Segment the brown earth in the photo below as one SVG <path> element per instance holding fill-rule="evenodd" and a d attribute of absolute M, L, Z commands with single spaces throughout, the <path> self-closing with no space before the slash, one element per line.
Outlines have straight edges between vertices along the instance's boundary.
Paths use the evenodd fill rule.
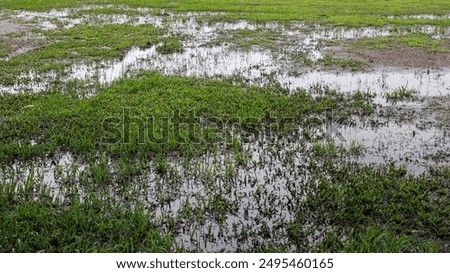
<path fill-rule="evenodd" d="M 443 53 L 433 52 L 425 48 L 411 47 L 405 46 L 393 49 L 354 49 L 350 50 L 346 49 L 335 50 L 335 56 L 340 58 L 351 59 L 374 65 L 381 65 L 399 67 L 426 68 L 441 68 L 450 67 L 450 53 Z"/>

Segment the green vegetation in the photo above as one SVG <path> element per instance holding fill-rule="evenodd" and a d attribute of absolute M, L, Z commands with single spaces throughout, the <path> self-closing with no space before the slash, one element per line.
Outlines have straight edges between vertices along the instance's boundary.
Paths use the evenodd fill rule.
<path fill-rule="evenodd" d="M 10 46 L 2 41 L 1 39 L 0 41 L 0 58 L 4 58 L 8 56 L 10 50 Z"/>
<path fill-rule="evenodd" d="M 158 45 L 156 49 L 159 53 L 164 54 L 168 54 L 179 53 L 183 52 L 183 47 L 182 43 L 178 40 L 174 39 L 167 39 L 167 40 L 162 43 L 164 44 Z"/>
<path fill-rule="evenodd" d="M 149 25 L 99 24 L 45 31 L 34 29 L 29 32 L 8 34 L 35 49 L 21 54 L 10 54 L 17 46 L 0 39 L 0 85 L 33 82 L 33 78 L 20 77 L 31 71 L 38 78 L 54 73 L 56 79 L 48 81 L 49 87 L 41 93 L 0 93 L 0 252 L 133 252 L 226 251 L 221 240 L 237 242 L 237 251 L 250 252 L 448 252 L 450 241 L 450 170 L 446 167 L 431 169 L 419 176 L 411 176 L 404 167 L 391 164 L 369 166 L 354 162 L 366 150 L 362 144 L 352 141 L 347 146 L 331 140 L 329 133 L 337 133 L 339 126 L 351 126 L 361 120 L 367 124 L 378 124 L 382 118 L 374 115 L 381 106 L 374 104 L 374 94 L 338 92 L 320 84 L 305 90 L 289 90 L 256 65 L 250 68 L 265 74 L 253 84 L 240 75 L 215 79 L 163 75 L 153 71 L 134 71 L 106 86 L 95 81 L 65 80 L 65 69 L 79 62 L 102 66 L 113 60 L 123 59 L 132 48 L 156 47 L 158 54 L 182 53 L 185 36 Z M 262 23 L 255 29 L 220 30 L 212 41 L 201 41 L 201 46 L 232 43 L 239 49 L 250 50 L 254 46 L 272 50 L 275 62 L 286 63 L 287 74 L 293 76 L 308 72 L 313 65 L 328 66 L 338 71 L 362 69 L 365 63 L 327 55 L 316 61 L 288 32 L 291 20 L 306 21 L 305 32 L 312 31 L 315 23 L 345 26 L 427 25 L 450 26 L 450 19 L 405 19 L 398 16 L 418 14 L 447 14 L 450 10 L 449 0 L 351 1 L 326 0 L 284 1 L 262 0 L 247 1 L 89 0 L 0 0 L 2 9 L 45 10 L 94 4 L 108 4 L 155 8 L 150 11 L 112 6 L 73 11 L 72 16 L 91 14 L 163 15 L 164 10 L 222 12 L 194 17 L 206 21 L 243 19 L 280 22 L 279 29 L 266 28 Z M 438 40 L 424 34 L 408 34 L 353 41 L 352 48 L 377 48 L 422 47 L 434 52 L 448 52 L 448 40 Z M 417 92 L 403 87 L 386 94 L 387 101 L 413 100 Z M 312 41 L 318 47 L 342 44 L 334 41 Z M 443 150 L 432 155 L 445 162 L 449 155 Z M 180 234 L 191 239 L 186 245 L 179 245 Z M 175 15 L 176 21 L 190 18 Z M 164 26 L 171 22 L 161 19 Z"/>
<path fill-rule="evenodd" d="M 338 67 L 346 69 L 350 69 L 353 71 L 360 69 L 364 66 L 364 63 L 360 61 L 352 60 L 347 59 L 335 58 L 329 55 L 326 55 L 326 56 L 316 61 L 317 64 L 321 64 L 327 66 Z"/>
<path fill-rule="evenodd" d="M 328 168 L 330 179 L 324 179 L 316 186 L 309 186 L 310 193 L 307 198 L 298 204 L 299 211 L 296 220 L 291 224 L 290 233 L 291 239 L 295 241 L 300 249 L 307 250 L 304 233 L 305 222 L 313 221 L 315 227 L 323 227 L 332 226 L 331 230 L 325 232 L 324 239 L 316 250 L 338 252 L 430 252 L 443 251 L 443 245 L 437 242 L 448 242 L 450 238 L 450 206 L 448 201 L 450 169 L 435 173 L 429 177 L 410 178 L 404 169 L 391 166 L 383 166 L 378 168 L 360 167 L 345 164 L 335 168 Z"/>
<path fill-rule="evenodd" d="M 435 39 L 426 34 L 418 33 L 417 34 L 397 35 L 393 36 L 370 38 L 372 39 L 359 40 L 352 43 L 353 48 L 364 48 L 387 49 L 393 49 L 398 48 L 403 46 L 414 47 L 419 47 L 427 49 L 432 52 L 436 52 L 445 53 L 449 51 L 450 47 L 447 39 Z"/>
<path fill-rule="evenodd" d="M 166 0 L 87 0 L 83 1 L 69 0 L 58 1 L 54 0 L 37 1 L 31 0 L 2 0 L 2 7 L 12 9 L 44 10 L 53 8 L 74 7 L 89 4 L 122 4 L 137 7 L 148 7 L 170 9 L 178 11 L 222 11 L 228 13 L 222 18 L 231 19 L 246 19 L 264 21 L 277 20 L 281 21 L 296 20 L 319 21 L 326 23 L 351 26 L 397 24 L 434 24 L 446 26 L 450 25 L 450 19 L 424 19 L 416 20 L 412 19 L 388 18 L 387 15 L 393 15 L 397 16 L 419 14 L 429 14 L 446 15 L 450 9 L 450 3 L 446 0 L 435 0 L 431 1 L 419 0 L 406 0 L 385 2 L 385 0 L 363 1 L 346 0 L 342 1 L 318 0 L 293 1 L 287 0 L 275 2 L 271 0 L 241 1 L 237 0 L 225 1 L 203 0 L 193 2 L 183 1 L 177 2 Z"/>
<path fill-rule="evenodd" d="M 124 79 L 103 90 L 99 90 L 97 95 L 89 98 L 79 99 L 79 93 L 64 94 L 57 92 L 34 94 L 12 95 L 6 94 L 0 97 L 0 116 L 4 118 L 0 126 L 0 138 L 2 142 L 0 149 L 0 161 L 25 160 L 51 153 L 69 151 L 79 154 L 95 154 L 105 149 L 112 155 L 136 155 L 148 156 L 153 153 L 173 151 L 191 151 L 193 148 L 203 150 L 208 144 L 203 134 L 209 131 L 196 131 L 194 135 L 186 135 L 188 131 L 182 128 L 182 140 L 176 139 L 164 122 L 164 118 L 172 117 L 178 113 L 190 123 L 200 125 L 199 118 L 215 119 L 218 125 L 239 121 L 244 126 L 252 126 L 256 122 L 263 124 L 266 117 L 277 119 L 292 118 L 299 121 L 309 113 L 322 113 L 331 108 L 340 110 L 343 117 L 358 112 L 370 114 L 371 102 L 361 95 L 349 96 L 337 93 L 329 93 L 313 99 L 304 92 L 299 92 L 293 95 L 285 95 L 288 90 L 234 85 L 232 83 L 192 78 L 166 77 L 153 73 L 143 73 L 135 79 Z M 137 118 L 145 124 L 154 116 L 154 130 L 170 137 L 163 143 L 138 139 L 139 132 L 135 132 L 135 126 L 129 126 L 133 134 L 129 143 L 117 145 L 101 145 L 102 138 L 110 138 L 105 132 L 105 126 L 114 126 L 106 131 L 113 133 L 111 142 L 116 143 L 122 136 L 113 134 L 123 122 L 124 109 L 129 109 L 131 118 Z M 37 145 L 31 145 L 30 140 L 36 141 Z M 147 140 L 151 140 L 147 132 Z M 112 120 L 111 124 L 104 121 Z"/>
<path fill-rule="evenodd" d="M 122 58 L 131 47 L 139 47 L 144 48 L 154 44 L 168 40 L 171 46 L 178 44 L 173 37 L 169 39 L 162 37 L 164 30 L 147 25 L 136 26 L 126 25 L 116 25 L 115 24 L 102 26 L 82 26 L 70 29 L 58 31 L 49 31 L 43 32 L 47 39 L 52 42 L 29 53 L 16 56 L 7 61 L 0 61 L 0 84 L 8 85 L 13 83 L 18 75 L 28 72 L 31 69 L 38 73 L 52 71 L 56 71 L 60 73 L 67 67 L 77 61 L 84 61 L 91 62 L 116 58 Z"/>
<path fill-rule="evenodd" d="M 357 233 L 353 233 L 349 235 L 350 240 L 343 245 L 343 252 L 348 253 L 403 253 L 407 252 L 426 253 L 435 253 L 440 251 L 438 243 L 415 239 L 414 237 L 406 235 L 398 235 L 392 232 L 383 230 L 378 228 L 369 227 L 365 232 Z"/>
<path fill-rule="evenodd" d="M 137 207 L 130 209 L 128 204 L 117 204 L 105 195 L 93 194 L 82 198 L 72 186 L 68 186 L 73 193 L 68 200 L 60 201 L 55 201 L 47 188 L 34 178 L 31 174 L 26 181 L 1 181 L 0 186 L 0 228 L 0 252 L 85 252 L 170 252 L 174 247 L 172 239 L 169 235 L 162 236 L 158 227 L 150 221 L 148 216 L 142 208 Z M 38 200 L 34 200 L 36 192 L 40 194 Z"/>
<path fill-rule="evenodd" d="M 386 99 L 389 101 L 394 101 L 392 102 L 398 101 L 411 100 L 417 92 L 415 90 L 409 89 L 405 87 L 402 87 L 386 94 Z"/>

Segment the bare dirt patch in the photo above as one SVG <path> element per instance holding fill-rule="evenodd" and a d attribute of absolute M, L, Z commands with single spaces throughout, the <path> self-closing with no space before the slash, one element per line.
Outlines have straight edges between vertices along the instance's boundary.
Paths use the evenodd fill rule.
<path fill-rule="evenodd" d="M 393 49 L 351 49 L 353 50 L 344 49 L 335 51 L 336 55 L 341 58 L 350 59 L 364 62 L 369 64 L 390 66 L 397 67 L 426 68 L 443 68 L 450 67 L 450 54 L 448 53 L 433 52 L 425 48 L 411 47 L 406 46 Z"/>

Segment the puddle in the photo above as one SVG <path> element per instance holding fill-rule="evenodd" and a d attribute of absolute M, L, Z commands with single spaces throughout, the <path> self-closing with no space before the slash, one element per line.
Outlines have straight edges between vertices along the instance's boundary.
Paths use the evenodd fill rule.
<path fill-rule="evenodd" d="M 158 14 L 154 13 L 154 9 L 150 8 L 134 8 L 126 6 L 104 5 L 94 5 L 90 6 L 84 6 L 80 8 L 53 10 L 40 12 L 32 11 L 11 11 L 16 18 L 27 21 L 38 21 L 38 26 L 45 30 L 52 30 L 58 28 L 58 25 L 62 25 L 66 29 L 75 27 L 81 25 L 94 25 L 117 24 L 125 24 L 138 25 L 149 24 L 158 27 L 163 27 L 163 23 L 166 18 L 184 18 L 184 20 L 204 16 L 218 16 L 224 14 L 220 12 L 194 12 L 176 13 L 169 11 L 161 10 Z M 94 9 L 107 9 L 109 8 L 122 10 L 125 12 L 130 11 L 130 14 L 110 13 L 103 14 L 101 11 L 93 13 L 85 13 Z"/>
<path fill-rule="evenodd" d="M 365 164 L 369 164 L 375 165 L 391 163 L 397 166 L 403 166 L 412 174 L 419 175 L 427 171 L 430 166 L 446 166 L 450 161 L 450 133 L 444 129 L 432 128 L 422 129 L 415 125 L 390 123 L 376 128 L 352 127 L 342 128 L 341 132 L 348 141 L 360 144 L 364 147 L 364 151 L 358 162 Z"/>
<path fill-rule="evenodd" d="M 310 145 L 303 142 L 278 142 L 280 150 L 275 151 L 265 144 L 246 144 L 243 152 L 247 154 L 246 164 L 238 164 L 236 155 L 232 152 L 224 150 L 209 152 L 188 162 L 182 157 L 168 157 L 168 172 L 162 174 L 157 171 L 154 163 L 149 161 L 148 174 L 137 178 L 132 187 L 126 190 L 116 185 L 111 185 L 110 194 L 121 202 L 124 197 L 128 206 L 132 206 L 134 202 L 144 205 L 157 221 L 161 221 L 162 227 L 173 232 L 173 227 L 169 227 L 167 217 L 171 217 L 179 228 L 174 236 L 177 243 L 192 251 L 201 250 L 207 252 L 231 252 L 242 251 L 270 244 L 279 245 L 287 244 L 286 226 L 295 216 L 296 209 L 294 205 L 299 199 L 304 197 L 302 181 L 311 182 L 311 171 L 308 166 L 312 159 L 309 155 Z M 70 154 L 66 154 L 54 162 L 47 161 L 38 163 L 33 170 L 28 166 L 16 165 L 12 171 L 17 173 L 19 181 L 25 181 L 32 170 L 36 173 L 35 177 L 50 188 L 52 194 L 63 200 L 68 187 L 73 187 L 73 181 L 80 181 L 76 177 L 81 171 L 88 170 L 86 166 L 71 165 L 74 159 Z M 76 182 L 79 193 L 83 196 L 83 186 Z M 64 177 L 72 177 L 71 182 L 66 183 Z M 310 242 L 314 244 L 315 238 L 311 237 Z"/>
<path fill-rule="evenodd" d="M 415 15 L 397 16 L 388 16 L 389 19 L 428 19 L 432 20 L 443 19 L 450 19 L 450 14 L 443 15 L 427 14 L 418 14 L 420 15 Z"/>
<path fill-rule="evenodd" d="M 74 17 L 76 12 L 81 10 L 72 10 L 66 9 L 64 10 L 52 10 L 48 12 L 38 12 L 22 11 L 17 13 L 16 17 L 27 21 L 38 20 L 38 25 L 44 30 L 53 30 L 58 28 L 58 25 L 62 25 L 66 29 L 82 25 L 94 25 L 117 24 L 129 24 L 136 25 L 149 24 L 162 28 L 163 22 L 162 18 L 154 16 L 142 16 L 122 14 L 81 14 L 80 17 Z"/>
<path fill-rule="evenodd" d="M 171 34 L 187 34 L 190 38 L 184 42 L 185 52 L 169 55 L 157 54 L 155 47 L 144 49 L 132 48 L 122 60 L 111 61 L 92 64 L 79 63 L 66 70 L 63 80 L 97 80 L 104 84 L 108 84 L 121 77 L 129 75 L 138 70 L 156 70 L 166 75 L 177 75 L 206 77 L 225 77 L 237 75 L 254 83 L 265 82 L 264 75 L 271 75 L 271 80 L 275 80 L 292 90 L 299 88 L 308 89 L 312 86 L 323 85 L 346 92 L 357 91 L 369 91 L 383 96 L 387 92 L 403 87 L 414 89 L 421 96 L 437 96 L 450 94 L 450 69 L 436 69 L 426 72 L 419 70 L 384 67 L 375 68 L 373 72 L 320 71 L 297 63 L 292 56 L 299 53 L 313 61 L 322 58 L 326 49 L 320 43 L 326 41 L 368 38 L 407 33 L 426 33 L 441 37 L 450 37 L 450 29 L 442 29 L 435 26 L 425 25 L 401 28 L 388 26 L 382 28 L 366 27 L 362 28 L 330 27 L 294 22 L 287 24 L 271 22 L 257 24 L 242 20 L 230 22 L 209 22 L 198 20 L 203 16 L 215 16 L 221 13 L 192 12 L 184 13 L 169 13 L 165 11 L 155 14 L 152 9 L 135 9 L 123 6 L 87 6 L 77 9 L 52 10 L 45 12 L 16 11 L 16 17 L 25 20 L 38 20 L 44 29 L 55 29 L 59 23 L 68 28 L 78 25 L 127 24 L 149 24 L 159 27 L 163 27 Z M 260 28 L 280 32 L 283 39 L 287 39 L 292 43 L 288 45 L 281 44 L 276 52 L 259 47 L 254 47 L 250 50 L 241 50 L 230 45 L 204 46 L 224 33 L 240 30 L 256 30 Z M 35 75 L 32 71 L 22 75 L 13 86 L 0 86 L 0 92 L 16 92 L 30 91 L 39 92 L 49 87 L 52 81 L 62 79 L 56 75 Z M 93 8 L 119 8 L 136 12 L 138 14 L 108 14 L 82 13 Z"/>
<path fill-rule="evenodd" d="M 35 186 L 40 185 L 44 186 L 48 190 L 54 201 L 58 200 L 62 202 L 66 197 L 66 189 L 60 183 L 70 177 L 72 178 L 69 187 L 77 187 L 81 196 L 83 196 L 84 192 L 82 185 L 78 183 L 73 183 L 78 180 L 79 175 L 86 170 L 87 165 L 74 163 L 74 157 L 69 153 L 65 153 L 54 158 L 37 162 L 27 163 L 22 163 L 18 162 L 14 164 L 9 168 L 0 170 L 0 181 L 9 181 L 7 180 L 24 182 L 33 177 L 34 179 Z M 38 198 L 40 193 L 35 190 L 35 198 Z M 35 144 L 32 140 L 32 145 L 36 145 Z M 22 186 L 18 184 L 17 186 Z"/>
<path fill-rule="evenodd" d="M 349 155 L 336 157 L 334 161 L 335 167 L 330 167 L 330 162 L 325 163 L 325 158 L 332 155 L 316 155 L 312 143 L 301 139 L 296 141 L 281 139 L 272 144 L 262 141 L 243 144 L 241 161 L 235 152 L 222 147 L 214 148 L 203 155 L 187 161 L 182 156 L 167 156 L 166 171 L 159 171 L 156 162 L 149 162 L 142 175 L 134 179 L 131 185 L 125 188 L 112 181 L 108 192 L 112 197 L 125 202 L 129 206 L 138 203 L 145 207 L 167 232 L 172 232 L 177 244 L 184 246 L 187 250 L 209 252 L 231 252 L 244 251 L 270 245 L 287 246 L 291 251 L 295 251 L 295 246 L 290 245 L 287 229 L 288 224 L 294 219 L 297 211 L 296 204 L 307 194 L 305 185 L 331 178 L 327 168 L 341 168 L 343 161 L 351 162 L 355 160 L 367 164 L 388 164 L 392 162 L 398 166 L 403 165 L 413 174 L 420 174 L 432 165 L 425 159 L 439 150 L 448 156 L 441 158 L 441 164 L 448 164 L 450 152 L 449 140 L 450 136 L 443 131 L 435 129 L 423 130 L 411 125 L 397 125 L 392 123 L 375 129 L 359 128 L 342 128 L 341 132 L 349 143 L 353 141 L 363 145 L 364 153 L 359 159 Z M 64 198 L 65 189 L 76 181 L 81 181 L 75 177 L 88 169 L 84 164 L 72 165 L 75 160 L 70 154 L 64 154 L 56 160 L 41 162 L 34 170 L 43 177 L 43 183 L 49 186 L 53 194 Z M 306 235 L 310 245 L 315 245 L 328 227 L 314 227 L 314 234 Z M 30 171 L 27 166 L 21 166 L 21 172 L 25 180 Z M 77 184 L 77 190 L 83 196 L 83 185 Z M 113 171 L 115 163 L 110 162 Z"/>
<path fill-rule="evenodd" d="M 444 96 L 450 94 L 450 69 L 414 70 L 415 69 L 402 70 L 392 67 L 384 67 L 378 71 L 368 72 L 343 72 L 311 71 L 295 77 L 290 76 L 282 77 L 281 81 L 291 89 L 301 88 L 306 90 L 317 85 L 328 87 L 332 89 L 344 92 L 360 91 L 373 93 L 378 95 L 375 100 L 376 103 L 385 104 L 384 96 L 388 93 L 401 88 L 410 89 L 416 91 L 419 96 Z"/>
<path fill-rule="evenodd" d="M 318 86 L 323 86 L 343 92 L 355 92 L 359 91 L 373 93 L 377 95 L 375 102 L 385 104 L 385 95 L 401 88 L 414 90 L 418 96 L 445 96 L 450 94 L 450 69 L 435 69 L 417 70 L 413 69 L 403 70 L 393 67 L 384 67 L 378 71 L 366 72 L 307 71 L 295 76 L 287 75 L 283 67 L 278 65 L 279 59 L 267 50 L 256 50 L 248 52 L 238 51 L 226 46 L 219 47 L 185 48 L 185 52 L 168 55 L 159 54 L 154 46 L 148 49 L 143 50 L 135 48 L 130 51 L 122 61 L 114 62 L 104 62 L 99 65 L 91 65 L 81 64 L 71 67 L 67 72 L 69 81 L 74 79 L 86 81 L 98 80 L 101 84 L 109 84 L 122 77 L 129 75 L 134 71 L 145 70 L 155 70 L 167 75 L 177 75 L 203 77 L 221 77 L 238 76 L 257 84 L 267 75 L 292 91 L 299 89 L 309 90 Z M 37 85 L 28 89 L 34 89 L 47 86 L 45 85 Z"/>
<path fill-rule="evenodd" d="M 268 51 L 264 52 L 255 51 L 253 52 L 246 52 L 234 51 L 227 47 L 195 48 L 185 48 L 184 52 L 175 54 L 165 55 L 157 53 L 156 49 L 157 45 L 145 50 L 137 48 L 132 49 L 122 61 L 110 63 L 103 63 L 99 66 L 105 69 L 97 69 L 95 65 L 78 65 L 69 70 L 69 79 L 90 80 L 97 78 L 103 84 L 108 84 L 132 71 L 145 70 L 156 70 L 167 75 L 178 75 L 204 77 L 242 75 L 243 71 L 248 78 L 257 78 L 261 76 L 262 71 L 269 72 L 274 70 L 267 66 L 273 61 Z"/>
<path fill-rule="evenodd" d="M 388 93 L 403 88 L 414 90 L 418 96 L 445 96 L 450 94 L 450 69 L 400 69 L 393 67 L 385 67 L 369 72 L 305 71 L 294 77 L 286 73 L 285 64 L 279 64 L 282 60 L 276 55 L 267 50 L 262 49 L 249 51 L 242 51 L 236 50 L 229 46 L 205 47 L 185 47 L 184 52 L 167 55 L 157 53 L 156 45 L 146 49 L 132 48 L 121 61 L 102 62 L 98 64 L 76 64 L 65 71 L 66 80 L 98 81 L 103 84 L 109 84 L 122 77 L 131 75 L 135 72 L 141 70 L 156 70 L 165 75 L 175 75 L 205 77 L 223 77 L 238 76 L 257 84 L 264 81 L 264 77 L 270 74 L 270 80 L 275 80 L 287 88 L 293 91 L 299 88 L 307 90 L 320 86 L 325 86 L 343 92 L 352 92 L 361 91 L 377 94 L 376 103 L 385 103 L 384 96 Z M 30 90 L 36 92 L 43 91 L 51 85 L 52 79 L 56 80 L 59 76 L 54 73 L 39 76 L 31 72 L 20 77 L 14 86 L 0 86 L 0 91 L 14 93 Z M 31 79 L 27 85 L 22 84 L 21 79 Z"/>

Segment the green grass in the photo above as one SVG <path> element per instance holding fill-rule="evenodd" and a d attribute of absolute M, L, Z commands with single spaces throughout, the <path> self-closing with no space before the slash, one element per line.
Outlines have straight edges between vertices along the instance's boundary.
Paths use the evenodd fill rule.
<path fill-rule="evenodd" d="M 165 33 L 162 29 L 147 25 L 136 26 L 126 25 L 116 25 L 97 26 L 80 26 L 75 28 L 64 30 L 44 32 L 49 44 L 26 54 L 16 56 L 7 61 L 0 61 L 0 84 L 8 85 L 14 83 L 16 77 L 22 73 L 26 73 L 31 69 L 38 73 L 53 71 L 62 72 L 67 67 L 76 62 L 82 61 L 91 62 L 122 58 L 129 49 L 133 47 L 137 47 L 144 48 L 157 43 L 168 41 L 172 46 L 180 43 L 173 38 L 166 38 L 161 36 Z"/>
<path fill-rule="evenodd" d="M 327 66 L 338 67 L 346 69 L 350 69 L 353 71 L 360 69 L 364 66 L 364 62 L 348 59 L 335 58 L 329 55 L 326 55 L 326 56 L 316 61 L 317 64 L 319 64 Z"/>
<path fill-rule="evenodd" d="M 102 198 L 98 195 L 84 196 L 84 201 L 80 202 L 81 195 L 75 194 L 68 200 L 54 202 L 48 190 L 30 175 L 24 186 L 15 191 L 16 186 L 24 181 L 3 181 L 0 185 L 0 245 L 0 252 L 13 252 L 17 253 L 32 252 L 79 252 L 83 253 L 90 252 L 169 252 L 174 250 L 173 240 L 170 235 L 163 235 L 162 231 L 152 222 L 142 208 L 136 207 L 131 209 L 124 205 L 116 204 L 110 199 Z M 39 200 L 33 200 L 37 191 L 39 195 Z"/>
<path fill-rule="evenodd" d="M 348 149 L 312 138 L 313 132 L 323 125 L 321 117 L 332 108 L 340 123 L 346 123 L 353 115 L 368 116 L 374 112 L 373 97 L 363 93 L 343 94 L 317 87 L 313 95 L 301 90 L 293 94 L 275 83 L 263 87 L 249 86 L 235 78 L 223 81 L 175 76 L 167 77 L 154 72 L 140 72 L 135 76 L 118 80 L 107 87 L 73 80 L 39 94 L 0 94 L 0 252 L 155 252 L 186 251 L 176 246 L 173 238 L 182 227 L 195 232 L 195 225 L 218 224 L 221 230 L 229 215 L 237 216 L 240 204 L 236 190 L 242 184 L 249 185 L 249 198 L 254 198 L 259 206 L 256 220 L 272 219 L 278 209 L 270 180 L 252 175 L 241 180 L 238 172 L 250 171 L 263 166 L 267 175 L 269 171 L 276 172 L 292 195 L 288 211 L 295 214 L 294 220 L 282 221 L 269 228 L 263 225 L 256 231 L 243 228 L 237 239 L 264 238 L 260 243 L 242 247 L 246 251 L 290 251 L 294 245 L 301 252 L 447 252 L 450 239 L 449 169 L 441 168 L 419 177 L 409 176 L 405 169 L 386 165 L 372 167 L 348 163 L 345 158 L 362 152 L 363 147 L 353 143 Z M 0 0 L 3 9 L 48 10 L 52 8 L 74 7 L 86 4 L 118 4 L 157 8 L 151 13 L 159 13 L 161 8 L 183 11 L 223 11 L 228 13 L 210 19 L 247 19 L 259 21 L 277 21 L 302 20 L 348 26 L 429 24 L 449 26 L 449 19 L 389 19 L 386 15 L 445 14 L 450 11 L 450 4 L 447 0 L 355 1 L 308 0 L 304 1 L 218 1 L 206 0 L 177 2 L 157 0 L 78 1 L 70 0 Z M 19 74 L 33 70 L 39 73 L 53 71 L 62 77 L 64 68 L 76 62 L 95 62 L 123 58 L 130 48 L 157 45 L 158 53 L 169 54 L 184 51 L 180 37 L 167 37 L 164 30 L 147 25 L 107 25 L 103 26 L 86 26 L 42 32 L 48 41 L 45 46 L 0 62 L 0 84 L 13 84 Z M 256 162 L 244 145 L 245 133 L 272 128 L 272 134 L 288 138 L 298 124 L 306 120 L 309 144 L 296 139 L 302 148 L 280 155 L 281 143 L 268 144 L 269 153 L 260 155 Z M 375 48 L 422 47 L 434 52 L 447 52 L 446 40 L 436 40 L 425 34 L 413 34 L 361 40 L 353 43 L 354 48 Z M 280 43 L 293 45 L 281 32 L 257 29 L 222 33 L 214 43 L 231 42 L 242 49 L 257 46 L 273 49 Z M 66 200 L 57 200 L 42 184 L 45 176 L 34 175 L 35 168 L 42 167 L 42 162 L 55 161 L 66 151 L 74 157 L 70 171 L 63 171 L 61 166 L 55 167 L 55 181 L 63 191 Z M 169 204 L 178 198 L 185 178 L 197 182 L 205 196 L 190 196 L 184 200 L 178 215 L 162 214 L 160 220 L 155 217 L 155 207 Z M 360 69 L 363 63 L 325 56 L 317 64 L 353 69 Z M 224 171 L 200 160 L 206 153 L 226 156 Z M 389 100 L 405 100 L 414 97 L 414 91 L 402 88 L 386 95 Z M 85 13 L 135 13 L 117 8 L 98 8 Z M 292 164 L 296 154 L 309 156 L 311 160 L 300 166 Z M 275 244 L 278 230 L 288 234 L 288 242 L 284 245 Z M 156 200 L 141 200 L 149 186 L 156 191 Z M 269 123 L 291 118 L 294 123 L 280 128 Z M 10 48 L 0 40 L 0 58 L 8 56 Z M 270 170 L 271 161 L 284 157 L 283 165 Z M 181 158 L 183 169 L 173 165 L 172 157 Z M 299 52 L 297 58 L 305 64 L 312 61 Z M 22 177 L 16 174 L 28 169 L 33 174 Z M 309 242 L 318 232 L 322 232 L 316 243 Z M 212 231 L 205 235 L 212 243 L 215 239 Z M 216 147 L 227 140 L 222 151 Z M 78 163 L 86 167 L 79 174 Z M 149 174 L 156 176 L 149 185 Z M 232 124 L 242 126 L 232 131 Z M 77 187 L 83 187 L 82 196 Z"/>
<path fill-rule="evenodd" d="M 167 40 L 162 43 L 164 44 L 158 45 L 156 49 L 159 53 L 163 54 L 167 54 L 180 53 L 184 51 L 182 43 L 178 40 L 174 39 L 167 39 Z"/>
<path fill-rule="evenodd" d="M 0 39 L 0 58 L 4 58 L 8 56 L 10 51 L 10 46 L 4 42 L 4 41 Z"/>
<path fill-rule="evenodd" d="M 2 7 L 9 9 L 19 9 L 44 10 L 53 8 L 74 7 L 86 4 L 123 4 L 138 7 L 150 7 L 172 9 L 178 11 L 223 11 L 228 13 L 222 18 L 235 19 L 246 19 L 263 21 L 274 20 L 286 21 L 295 20 L 320 21 L 326 23 L 351 26 L 397 24 L 436 24 L 446 26 L 450 25 L 450 19 L 432 20 L 422 19 L 418 20 L 406 19 L 388 19 L 386 15 L 398 15 L 431 14 L 444 15 L 450 11 L 450 3 L 445 0 L 435 0 L 431 1 L 419 0 L 411 0 L 387 1 L 381 0 L 365 1 L 345 0 L 341 1 L 321 0 L 311 0 L 297 1 L 287 0 L 275 2 L 271 0 L 242 1 L 238 0 L 224 1 L 202 0 L 193 2 L 189 1 L 181 1 L 177 2 L 165 0 L 88 0 L 84 1 L 66 0 L 59 1 L 53 0 L 42 0 L 38 1 L 30 0 L 2 0 Z"/>
<path fill-rule="evenodd" d="M 391 231 L 376 227 L 368 227 L 366 230 L 361 227 L 362 231 L 349 232 L 348 239 L 344 242 L 333 233 L 328 234 L 321 246 L 322 250 L 326 252 L 333 251 L 341 251 L 345 253 L 408 253 L 412 252 L 419 253 L 436 253 L 440 251 L 440 247 L 438 243 L 424 240 L 418 240 L 412 236 L 395 234 Z"/>
<path fill-rule="evenodd" d="M 340 115 L 344 117 L 355 112 L 371 114 L 371 102 L 361 95 L 349 96 L 337 93 L 331 93 L 313 98 L 303 92 L 299 92 L 294 95 L 286 95 L 287 90 L 236 85 L 223 81 L 203 80 L 194 78 L 164 77 L 155 73 L 144 73 L 136 78 L 119 80 L 111 86 L 98 91 L 96 96 L 80 99 L 78 93 L 72 91 L 65 94 L 58 92 L 0 96 L 0 116 L 4 120 L 0 125 L 0 161 L 23 160 L 63 151 L 69 151 L 79 154 L 95 154 L 99 151 L 107 151 L 111 155 L 137 155 L 148 156 L 152 154 L 171 151 L 187 151 L 198 149 L 203 150 L 214 138 L 209 137 L 208 133 L 217 131 L 213 128 L 237 121 L 243 126 L 258 126 L 268 118 L 279 119 L 292 118 L 298 121 L 312 113 L 323 113 L 329 109 L 341 109 Z M 167 119 L 178 115 L 195 126 L 200 126 L 199 118 L 210 119 L 214 126 L 206 127 L 202 131 L 180 127 L 181 134 L 178 139 L 173 131 L 176 127 L 166 124 Z M 138 131 L 137 127 L 131 123 L 127 135 L 119 132 L 124 122 L 124 111 L 129 113 L 130 120 L 142 124 L 139 128 L 147 131 Z M 154 117 L 153 124 L 156 135 L 151 134 L 149 119 Z M 117 145 L 103 145 L 102 140 L 115 143 L 128 138 Z M 167 136 L 164 142 L 158 141 L 159 136 Z M 37 145 L 30 145 L 31 140 L 36 141 Z M 226 137 L 221 133 L 220 140 Z"/>
<path fill-rule="evenodd" d="M 432 52 L 437 52 L 444 53 L 449 52 L 450 47 L 449 46 L 448 39 L 435 39 L 426 34 L 418 33 L 416 34 L 398 35 L 383 37 L 378 37 L 369 39 L 359 40 L 352 43 L 352 47 L 357 49 L 362 48 L 387 49 L 394 49 L 405 46 L 412 47 L 418 47 L 427 49 Z"/>
<path fill-rule="evenodd" d="M 318 185 L 310 185 L 310 193 L 307 198 L 298 203 L 299 212 L 297 218 L 291 225 L 289 234 L 292 240 L 296 241 L 301 250 L 306 250 L 304 232 L 305 223 L 313 223 L 315 227 L 327 226 L 333 228 L 326 235 L 317 250 L 328 252 L 427 252 L 445 251 L 445 244 L 450 241 L 450 205 L 448 201 L 448 195 L 450 187 L 449 169 L 429 175 L 416 178 L 410 177 L 403 168 L 384 166 L 376 168 L 352 166 L 345 163 L 338 167 L 328 169 L 330 178 L 322 180 Z"/>
<path fill-rule="evenodd" d="M 409 100 L 413 99 L 414 95 L 417 94 L 417 91 L 404 87 L 400 87 L 400 88 L 386 94 L 386 99 L 389 101 L 402 101 Z"/>

